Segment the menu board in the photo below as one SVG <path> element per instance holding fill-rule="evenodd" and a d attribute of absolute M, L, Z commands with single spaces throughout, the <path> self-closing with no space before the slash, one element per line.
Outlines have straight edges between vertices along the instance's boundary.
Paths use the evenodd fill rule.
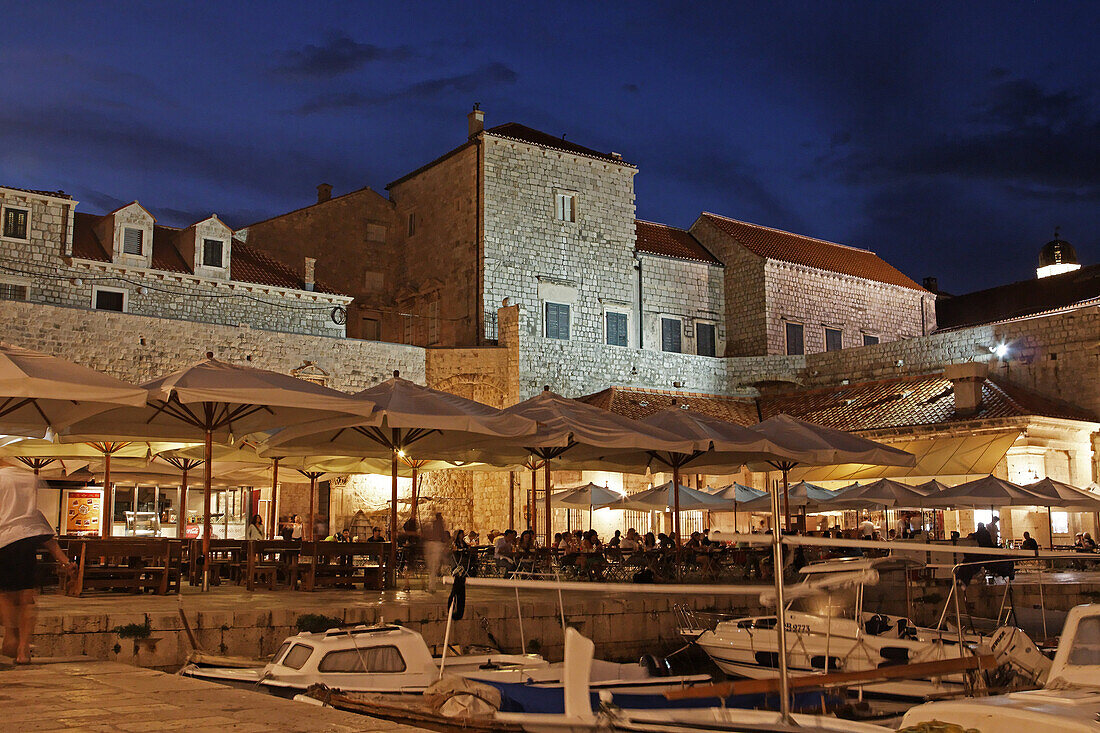
<path fill-rule="evenodd" d="M 88 535 L 99 536 L 101 532 L 101 523 L 103 511 L 103 495 L 101 490 L 67 490 L 63 499 L 64 519 L 63 534 L 70 535 Z"/>

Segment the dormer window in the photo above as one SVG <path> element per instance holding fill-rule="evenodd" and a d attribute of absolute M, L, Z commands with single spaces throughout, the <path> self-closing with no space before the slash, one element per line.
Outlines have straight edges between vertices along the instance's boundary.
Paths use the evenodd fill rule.
<path fill-rule="evenodd" d="M 144 230 L 139 228 L 129 227 L 125 227 L 123 234 L 123 254 L 141 256 L 144 254 Z"/>
<path fill-rule="evenodd" d="M 224 268 L 224 242 L 220 240 L 207 238 L 203 240 L 203 265 L 207 267 Z"/>
<path fill-rule="evenodd" d="M 2 236 L 6 238 L 25 240 L 28 238 L 28 230 L 29 210 L 10 207 L 3 207 Z"/>

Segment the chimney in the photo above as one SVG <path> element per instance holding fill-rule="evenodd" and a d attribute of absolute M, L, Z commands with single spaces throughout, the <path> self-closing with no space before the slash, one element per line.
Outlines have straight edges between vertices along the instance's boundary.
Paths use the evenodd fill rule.
<path fill-rule="evenodd" d="M 938 293 L 938 278 L 934 276 L 928 276 L 923 279 L 922 284 L 925 289 L 933 293 Z"/>
<path fill-rule="evenodd" d="M 945 378 L 951 381 L 954 393 L 955 411 L 957 415 L 966 416 L 975 414 L 982 408 L 982 386 L 987 374 L 987 367 L 984 363 L 974 362 L 946 365 L 944 372 Z"/>
<path fill-rule="evenodd" d="M 473 137 L 484 130 L 484 112 L 480 108 L 480 103 L 475 103 L 471 112 L 467 114 L 468 124 L 468 133 L 469 137 Z"/>
<path fill-rule="evenodd" d="M 315 271 L 316 259 L 311 257 L 306 257 L 304 260 L 304 273 L 303 280 L 304 282 L 303 289 L 307 291 L 313 291 L 315 288 Z"/>
<path fill-rule="evenodd" d="M 332 184 L 322 183 L 317 186 L 317 203 L 322 203 L 331 199 L 332 189 Z"/>

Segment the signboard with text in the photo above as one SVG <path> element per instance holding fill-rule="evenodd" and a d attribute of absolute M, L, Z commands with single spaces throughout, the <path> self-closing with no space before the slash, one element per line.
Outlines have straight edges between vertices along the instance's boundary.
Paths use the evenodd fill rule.
<path fill-rule="evenodd" d="M 74 535 L 99 536 L 101 532 L 101 527 L 103 512 L 103 495 L 102 490 L 82 489 L 80 490 L 66 490 L 63 500 L 64 519 L 63 526 L 63 534 Z"/>

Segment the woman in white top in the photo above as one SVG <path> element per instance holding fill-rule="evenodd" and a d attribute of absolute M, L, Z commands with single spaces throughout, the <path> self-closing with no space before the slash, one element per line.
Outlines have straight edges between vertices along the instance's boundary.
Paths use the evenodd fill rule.
<path fill-rule="evenodd" d="M 265 539 L 262 517 L 260 514 L 255 514 L 246 531 L 246 540 L 261 540 Z"/>
<path fill-rule="evenodd" d="M 291 540 L 302 540 L 303 534 L 303 524 L 300 515 L 294 514 L 291 523 Z"/>
<path fill-rule="evenodd" d="M 29 664 L 31 642 L 35 621 L 35 596 L 37 553 L 38 547 L 44 547 L 58 563 L 60 572 L 67 574 L 75 568 L 55 540 L 52 526 L 36 505 L 37 482 L 34 478 L 18 470 L 0 464 L 0 616 L 4 629 L 4 639 L 0 653 L 13 659 L 16 664 Z"/>

